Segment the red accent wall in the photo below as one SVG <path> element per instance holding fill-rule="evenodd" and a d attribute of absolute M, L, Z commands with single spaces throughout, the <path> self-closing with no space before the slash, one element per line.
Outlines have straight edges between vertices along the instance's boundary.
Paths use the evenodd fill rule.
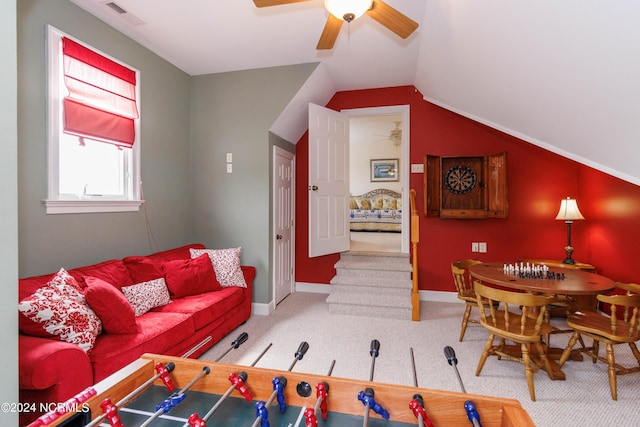
<path fill-rule="evenodd" d="M 334 110 L 399 105 L 410 105 L 410 163 L 422 163 L 427 153 L 441 156 L 478 155 L 507 151 L 509 215 L 504 219 L 464 220 L 429 218 L 424 217 L 424 190 L 422 174 L 410 174 L 410 187 L 416 189 L 418 209 L 420 215 L 419 272 L 419 287 L 423 290 L 455 291 L 451 278 L 450 263 L 455 259 L 474 258 L 484 261 L 499 261 L 514 262 L 521 258 L 563 259 L 567 236 L 565 223 L 555 220 L 561 199 L 569 196 L 576 199 L 586 220 L 573 222 L 571 237 L 575 260 L 595 265 L 599 272 L 617 281 L 639 281 L 634 275 L 635 244 L 640 240 L 640 187 L 626 182 L 573 161 L 424 101 L 422 95 L 412 86 L 341 92 L 335 94 L 326 107 Z M 339 254 L 308 258 L 308 135 L 304 134 L 296 146 L 297 164 L 296 223 L 296 282 L 327 284 L 335 274 L 334 264 L 339 258 Z M 488 252 L 484 254 L 471 252 L 471 242 L 487 242 Z"/>

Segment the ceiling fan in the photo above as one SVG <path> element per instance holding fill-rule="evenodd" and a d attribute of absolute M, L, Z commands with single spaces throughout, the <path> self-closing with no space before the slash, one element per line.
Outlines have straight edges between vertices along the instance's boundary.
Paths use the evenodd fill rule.
<path fill-rule="evenodd" d="M 325 8 L 330 12 L 316 48 L 319 50 L 327 50 L 332 49 L 339 34 L 343 21 L 348 23 L 365 13 L 404 39 L 413 33 L 418 27 L 418 23 L 414 21 L 394 8 L 388 5 L 381 0 L 324 0 Z M 253 0 L 255 5 L 259 8 L 301 2 L 310 0 Z"/>
<path fill-rule="evenodd" d="M 402 123 L 401 121 L 394 121 L 395 128 L 389 131 L 389 135 L 376 135 L 374 136 L 386 137 L 385 141 L 389 141 L 392 145 L 397 146 L 401 145 L 402 141 L 402 131 L 400 127 Z"/>

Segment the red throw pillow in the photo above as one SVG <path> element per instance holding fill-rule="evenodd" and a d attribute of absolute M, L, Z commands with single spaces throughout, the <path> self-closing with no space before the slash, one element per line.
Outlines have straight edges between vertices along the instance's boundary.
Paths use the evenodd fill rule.
<path fill-rule="evenodd" d="M 163 263 L 163 269 L 167 286 L 172 295 L 177 298 L 198 294 L 211 291 L 216 291 L 221 289 L 220 283 L 216 280 L 216 275 L 209 257 L 206 253 L 196 258 L 180 260 L 167 261 Z"/>
<path fill-rule="evenodd" d="M 163 277 L 162 262 L 160 261 L 154 260 L 146 256 L 131 256 L 123 258 L 124 264 L 127 268 L 134 284 L 151 281 Z"/>
<path fill-rule="evenodd" d="M 123 334 L 136 333 L 138 329 L 135 318 L 133 309 L 125 297 L 124 294 L 112 285 L 98 278 L 87 276 L 85 280 L 87 287 L 84 294 L 86 300 L 89 305 L 96 313 L 101 320 L 105 332 L 111 334 Z"/>

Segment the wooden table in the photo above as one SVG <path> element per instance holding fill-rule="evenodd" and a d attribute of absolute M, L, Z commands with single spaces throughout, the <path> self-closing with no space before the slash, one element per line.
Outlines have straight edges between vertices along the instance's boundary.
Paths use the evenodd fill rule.
<path fill-rule="evenodd" d="M 479 280 L 483 283 L 532 293 L 559 296 L 576 296 L 595 295 L 608 292 L 615 288 L 615 282 L 606 277 L 578 269 L 570 269 L 559 267 L 549 267 L 549 271 L 564 275 L 564 279 L 528 278 L 522 278 L 515 274 L 504 273 L 504 262 L 490 262 L 473 265 L 469 267 L 470 276 L 474 279 Z M 564 380 L 565 376 L 557 364 L 552 363 L 552 372 L 548 372 L 551 379 L 559 379 Z M 558 359 L 563 349 L 548 347 L 548 355 L 550 359 Z M 574 360 L 582 360 L 580 354 L 575 354 Z M 572 310 L 578 308 L 572 306 Z"/>

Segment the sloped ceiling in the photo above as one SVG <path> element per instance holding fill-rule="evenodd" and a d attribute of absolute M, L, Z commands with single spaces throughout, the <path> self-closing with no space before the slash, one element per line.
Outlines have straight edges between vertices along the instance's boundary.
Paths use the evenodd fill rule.
<path fill-rule="evenodd" d="M 640 15 L 640 3 L 636 0 L 482 0 L 385 0 L 392 6 L 418 22 L 421 27 L 405 41 L 367 16 L 344 26 L 333 50 L 317 51 L 315 47 L 327 17 L 321 0 L 257 9 L 251 0 L 114 0 L 128 14 L 118 15 L 101 0 L 70 0 L 191 75 L 195 75 L 314 62 L 320 63 L 318 68 L 270 130 L 295 143 L 306 129 L 306 106 L 309 101 L 323 105 L 337 91 L 405 85 L 415 85 L 428 101 L 640 186 Z"/>

